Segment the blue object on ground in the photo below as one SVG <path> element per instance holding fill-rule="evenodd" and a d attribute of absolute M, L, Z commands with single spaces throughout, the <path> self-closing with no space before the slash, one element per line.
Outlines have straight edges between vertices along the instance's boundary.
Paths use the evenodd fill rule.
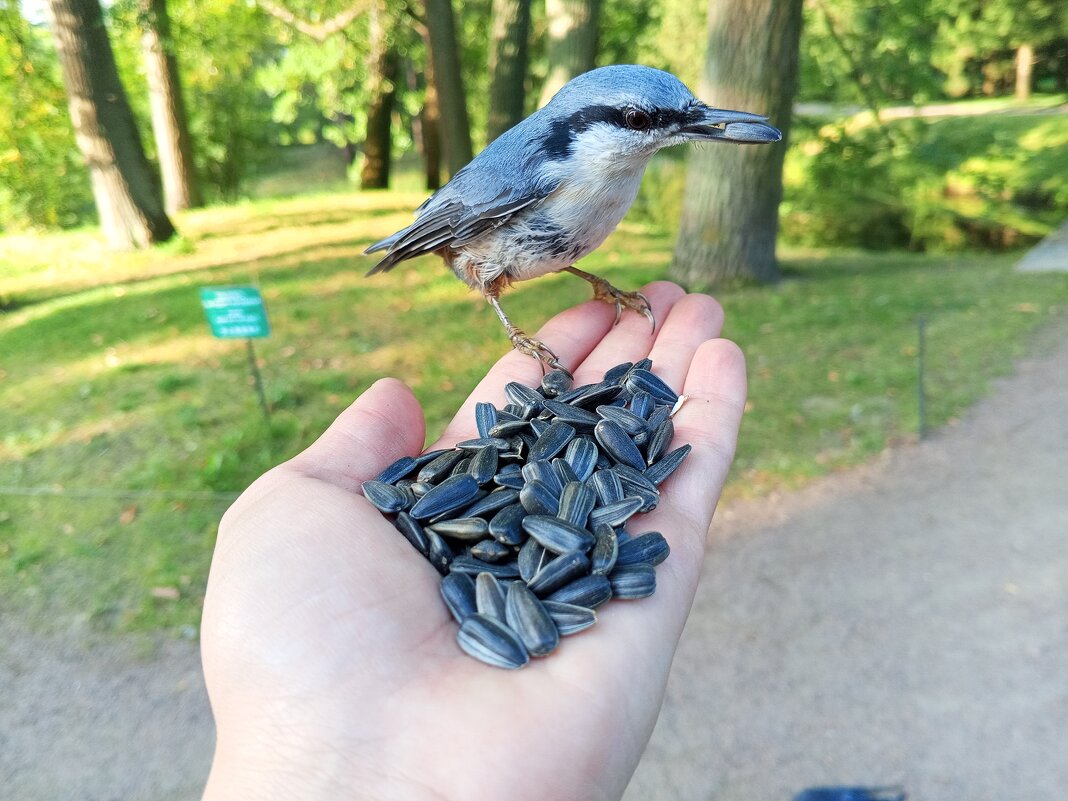
<path fill-rule="evenodd" d="M 905 801 L 907 794 L 902 786 L 880 787 L 875 788 L 843 786 L 812 787 L 802 791 L 795 796 L 793 801 Z"/>

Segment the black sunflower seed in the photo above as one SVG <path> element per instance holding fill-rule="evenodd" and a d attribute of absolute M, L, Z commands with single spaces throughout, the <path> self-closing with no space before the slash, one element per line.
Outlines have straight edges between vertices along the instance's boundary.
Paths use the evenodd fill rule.
<path fill-rule="evenodd" d="M 635 367 L 630 373 L 625 383 L 626 387 L 633 393 L 642 390 L 647 391 L 657 402 L 672 405 L 679 399 L 677 393 L 661 379 L 647 369 L 639 369 Z"/>
<path fill-rule="evenodd" d="M 497 422 L 489 431 L 487 436 L 499 438 L 510 438 L 521 432 L 526 431 L 530 426 L 530 422 L 523 420 L 511 420 Z"/>
<path fill-rule="evenodd" d="M 557 400 L 546 399 L 544 403 L 546 410 L 552 413 L 557 421 L 566 423 L 579 430 L 591 430 L 597 423 L 599 419 L 594 413 L 588 411 Z"/>
<path fill-rule="evenodd" d="M 549 559 L 546 551 L 534 538 L 528 538 L 520 548 L 517 559 L 517 564 L 521 579 L 529 584 L 529 583 Z"/>
<path fill-rule="evenodd" d="M 552 460 L 552 465 L 559 479 L 560 483 L 564 486 L 573 481 L 579 481 L 579 478 L 569 463 L 561 457 L 557 457 Z"/>
<path fill-rule="evenodd" d="M 487 572 L 478 573 L 475 581 L 476 597 L 476 605 L 478 613 L 495 619 L 501 622 L 505 622 L 505 599 L 504 592 L 495 576 Z"/>
<path fill-rule="evenodd" d="M 635 496 L 626 496 L 620 501 L 597 508 L 589 515 L 588 524 L 592 529 L 600 525 L 605 524 L 613 527 L 622 525 L 641 509 L 645 503 L 643 498 Z"/>
<path fill-rule="evenodd" d="M 647 424 L 644 418 L 624 408 L 606 405 L 599 405 L 595 411 L 603 419 L 615 421 L 628 435 L 633 436 L 645 431 Z"/>
<path fill-rule="evenodd" d="M 596 493 L 582 482 L 578 481 L 572 481 L 565 485 L 560 496 L 557 514 L 560 518 L 580 528 L 585 527 L 589 515 L 593 509 L 597 498 Z"/>
<path fill-rule="evenodd" d="M 536 479 L 527 482 L 519 492 L 519 500 L 525 510 L 530 514 L 543 515 L 557 515 L 560 502 L 559 498 L 545 482 Z"/>
<path fill-rule="evenodd" d="M 540 596 L 547 595 L 574 580 L 589 573 L 591 564 L 585 554 L 576 551 L 563 554 L 545 563 L 527 583 L 532 592 Z"/>
<path fill-rule="evenodd" d="M 611 420 L 602 420 L 594 427 L 594 435 L 601 448 L 611 456 L 617 463 L 629 465 L 637 470 L 642 470 L 646 467 L 645 462 L 639 450 L 630 437 L 619 424 Z"/>
<path fill-rule="evenodd" d="M 468 466 L 468 471 L 480 486 L 491 481 L 498 469 L 498 450 L 491 447 L 484 447 L 475 452 Z"/>
<path fill-rule="evenodd" d="M 452 476 L 436 486 L 420 498 L 410 510 L 410 514 L 417 519 L 431 518 L 441 514 L 453 511 L 469 504 L 475 500 L 480 491 L 478 484 L 469 474 L 465 473 L 460 475 Z"/>
<path fill-rule="evenodd" d="M 647 465 L 651 465 L 657 461 L 666 451 L 674 436 L 674 423 L 669 419 L 663 422 L 655 431 L 651 437 L 646 452 L 646 461 Z"/>
<path fill-rule="evenodd" d="M 686 444 L 668 453 L 646 470 L 644 474 L 649 481 L 657 486 L 662 483 L 681 465 L 692 449 L 691 444 Z"/>
<path fill-rule="evenodd" d="M 458 513 L 461 517 L 485 517 L 493 514 L 517 501 L 519 494 L 518 490 L 504 487 L 496 489 Z"/>
<path fill-rule="evenodd" d="M 600 383 L 591 385 L 572 395 L 567 401 L 570 405 L 586 409 L 590 409 L 612 401 L 623 391 L 623 387 L 614 382 L 605 381 Z"/>
<path fill-rule="evenodd" d="M 509 627 L 518 634 L 529 654 L 536 657 L 545 656 L 555 650 L 559 643 L 560 633 L 550 614 L 530 589 L 520 582 L 515 582 L 508 589 L 505 608 L 506 620 Z"/>
<path fill-rule="evenodd" d="M 519 669 L 528 663 L 529 656 L 519 636 L 504 624 L 479 614 L 473 614 L 464 619 L 457 634 L 457 641 L 462 650 L 476 659 L 492 666 L 508 669 Z"/>
<path fill-rule="evenodd" d="M 556 471 L 550 462 L 546 461 L 531 461 L 522 466 L 522 474 L 527 482 L 535 480 L 541 481 L 548 485 L 554 494 L 558 496 L 563 486 Z"/>
<path fill-rule="evenodd" d="M 489 533 L 499 542 L 508 546 L 517 546 L 523 542 L 524 534 L 522 530 L 522 521 L 527 512 L 518 502 L 505 507 L 495 514 L 489 522 Z"/>
<path fill-rule="evenodd" d="M 501 437 L 481 437 L 467 440 L 457 443 L 456 447 L 462 450 L 469 451 L 478 450 L 487 447 L 493 447 L 500 451 L 504 451 L 508 450 L 512 447 L 509 440 Z"/>
<path fill-rule="evenodd" d="M 491 436 L 491 431 L 498 421 L 497 409 L 493 404 L 482 402 L 477 402 L 475 408 L 475 412 L 476 426 L 480 437 L 485 438 Z"/>
<path fill-rule="evenodd" d="M 434 567 L 443 575 L 447 573 L 451 564 L 454 560 L 454 556 L 452 550 L 448 545 L 443 538 L 431 529 L 425 529 L 424 532 L 427 538 L 429 547 L 428 548 L 427 558 Z"/>
<path fill-rule="evenodd" d="M 550 460 L 564 449 L 575 436 L 576 432 L 575 428 L 565 423 L 557 421 L 550 424 L 538 438 L 528 455 L 530 460 Z"/>
<path fill-rule="evenodd" d="M 562 637 L 577 633 L 593 626 L 597 621 L 596 612 L 592 609 L 567 603 L 546 600 L 541 603 L 556 625 Z"/>
<path fill-rule="evenodd" d="M 521 407 L 529 404 L 534 405 L 539 407 L 544 399 L 537 391 L 527 386 L 517 382 L 509 382 L 505 387 L 505 393 L 511 403 Z"/>
<path fill-rule="evenodd" d="M 584 481 L 591 476 L 595 468 L 599 452 L 595 443 L 585 438 L 577 438 L 569 442 L 563 457 L 572 468 L 578 481 Z"/>
<path fill-rule="evenodd" d="M 541 389 L 546 398 L 553 398 L 560 394 L 568 391 L 572 385 L 572 378 L 566 373 L 560 370 L 553 370 L 546 373 L 543 377 L 541 383 Z"/>
<path fill-rule="evenodd" d="M 416 460 L 409 456 L 404 456 L 399 459 L 383 470 L 375 479 L 386 484 L 394 484 L 400 480 L 408 476 L 416 469 L 417 465 Z"/>
<path fill-rule="evenodd" d="M 616 533 L 610 525 L 602 524 L 595 527 L 595 543 L 590 558 L 591 573 L 603 575 L 609 574 L 615 566 L 618 555 L 618 541 Z"/>
<path fill-rule="evenodd" d="M 557 590 L 548 596 L 547 600 L 572 604 L 593 609 L 610 600 L 612 596 L 611 584 L 607 577 L 599 575 L 590 575 L 576 580 Z"/>
<path fill-rule="evenodd" d="M 664 561 L 670 553 L 669 545 L 663 535 L 654 531 L 641 534 L 620 544 L 618 550 L 617 567 L 642 563 L 657 565 Z"/>
<path fill-rule="evenodd" d="M 364 496 L 370 503 L 384 513 L 391 514 L 407 509 L 411 504 L 410 498 L 414 497 L 410 490 L 404 491 L 392 485 L 376 480 L 367 480 L 361 486 Z"/>
<path fill-rule="evenodd" d="M 656 585 L 655 571 L 652 565 L 645 563 L 626 565 L 617 565 L 609 576 L 613 597 L 621 599 L 638 599 L 648 597 L 655 593 Z"/>
<path fill-rule="evenodd" d="M 456 464 L 465 456 L 461 450 L 449 450 L 440 454 L 421 468 L 417 476 L 418 481 L 433 484 L 437 482 L 448 475 Z"/>
<path fill-rule="evenodd" d="M 497 486 L 519 490 L 525 482 L 524 478 L 521 471 L 520 465 L 514 464 L 507 464 L 501 467 L 493 480 Z"/>
<path fill-rule="evenodd" d="M 600 504 L 604 506 L 621 501 L 624 497 L 624 490 L 618 474 L 612 470 L 597 470 L 591 477 L 589 482 L 592 489 L 597 493 Z"/>
<path fill-rule="evenodd" d="M 448 568 L 455 572 L 461 572 L 476 575 L 483 572 L 489 573 L 500 579 L 510 579 L 519 577 L 518 567 L 515 560 L 503 563 L 492 563 L 481 560 L 466 554 L 455 555 Z"/>
<path fill-rule="evenodd" d="M 417 550 L 425 556 L 429 554 L 429 543 L 422 526 L 406 512 L 399 513 L 395 522 L 395 526 L 410 543 Z"/>
<path fill-rule="evenodd" d="M 647 420 L 655 407 L 655 401 L 649 393 L 643 390 L 640 390 L 632 395 L 630 402 L 630 408 L 631 412 L 640 417 Z"/>
<path fill-rule="evenodd" d="M 606 371 L 603 377 L 602 381 L 608 383 L 621 383 L 624 379 L 633 365 L 629 361 L 615 366 Z"/>
<path fill-rule="evenodd" d="M 495 563 L 503 561 L 512 556 L 514 552 L 512 548 L 494 539 L 484 539 L 469 548 L 469 554 L 474 557 L 483 561 Z"/>
<path fill-rule="evenodd" d="M 488 523 L 484 518 L 476 517 L 468 517 L 440 521 L 432 524 L 430 528 L 440 535 L 459 540 L 476 541 L 483 539 L 488 533 Z"/>
<path fill-rule="evenodd" d="M 594 542 L 594 537 L 590 532 L 552 516 L 530 514 L 522 522 L 524 531 L 536 540 L 548 550 L 558 554 L 562 554 L 571 551 L 587 552 Z"/>
<path fill-rule="evenodd" d="M 462 623 L 465 618 L 476 613 L 475 583 L 469 575 L 456 572 L 443 576 L 440 585 L 440 591 L 448 609 L 458 623 Z"/>

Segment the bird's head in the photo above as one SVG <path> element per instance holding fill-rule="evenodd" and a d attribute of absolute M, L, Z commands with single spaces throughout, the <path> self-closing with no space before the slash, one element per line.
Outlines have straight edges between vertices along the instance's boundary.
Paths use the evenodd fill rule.
<path fill-rule="evenodd" d="M 605 163 L 614 161 L 621 166 L 643 166 L 654 153 L 665 147 L 691 141 L 750 143 L 769 143 L 781 140 L 780 131 L 766 123 L 767 117 L 751 113 L 712 108 L 696 98 L 677 77 L 663 71 L 638 65 L 617 65 L 599 68 L 578 76 L 565 85 L 537 115 L 542 117 L 547 132 L 543 143 L 544 157 L 558 161 L 595 159 Z"/>

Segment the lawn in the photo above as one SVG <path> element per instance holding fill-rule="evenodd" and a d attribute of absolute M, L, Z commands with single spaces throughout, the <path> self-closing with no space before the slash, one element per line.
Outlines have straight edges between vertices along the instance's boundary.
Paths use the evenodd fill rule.
<path fill-rule="evenodd" d="M 0 601 L 40 611 L 79 609 L 100 627 L 195 633 L 216 524 L 230 497 L 273 464 L 309 443 L 345 405 L 382 374 L 408 381 L 425 405 L 432 436 L 507 343 L 492 311 L 430 258 L 370 280 L 362 276 L 373 261 L 360 254 L 367 243 L 404 225 L 422 193 L 337 193 L 200 210 L 180 217 L 183 240 L 147 253 L 110 255 L 91 232 L 0 237 L 0 487 L 41 488 L 74 495 L 0 495 Z M 942 425 L 961 414 L 1027 345 L 1030 331 L 1066 306 L 1068 276 L 1012 273 L 1017 254 L 936 256 L 787 252 L 785 280 L 773 287 L 735 289 L 720 296 L 727 311 L 727 335 L 740 342 L 749 360 L 751 396 L 729 496 L 760 495 L 863 460 L 916 434 L 916 317 L 929 319 L 928 408 L 931 425 Z M 257 345 L 273 418 L 268 431 L 250 386 L 243 343 L 211 339 L 199 306 L 197 288 L 206 284 L 259 283 L 268 304 L 274 334 Z M 671 249 L 669 238 L 627 224 L 582 265 L 627 288 L 664 276 Z M 519 325 L 533 330 L 552 313 L 587 298 L 588 287 L 568 275 L 519 285 L 505 303 Z"/>

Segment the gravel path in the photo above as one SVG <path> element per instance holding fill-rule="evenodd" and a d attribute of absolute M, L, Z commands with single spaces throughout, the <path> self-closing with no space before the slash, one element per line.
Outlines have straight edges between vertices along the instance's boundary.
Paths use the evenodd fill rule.
<path fill-rule="evenodd" d="M 1068 786 L 1068 670 L 1068 321 L 1060 320 L 1041 337 L 1036 353 L 959 424 L 914 447 L 894 451 L 868 467 L 826 478 L 803 491 L 721 510 L 706 574 L 674 668 L 665 707 L 652 742 L 627 793 L 627 801 L 779 801 L 814 783 L 904 783 L 915 801 L 999 801 L 1026 796 L 1031 801 L 1060 800 Z M 83 632 L 46 636 L 28 633 L 8 616 L 0 622 L 0 782 L 5 800 L 164 801 L 198 798 L 210 759 L 213 733 L 194 645 L 172 641 L 146 650 L 144 641 L 88 643 Z"/>

